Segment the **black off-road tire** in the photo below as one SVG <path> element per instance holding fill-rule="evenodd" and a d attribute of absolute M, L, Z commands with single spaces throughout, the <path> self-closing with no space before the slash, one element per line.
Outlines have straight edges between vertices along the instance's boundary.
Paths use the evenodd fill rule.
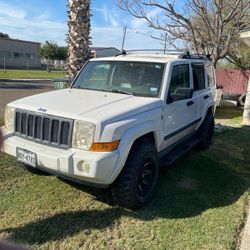
<path fill-rule="evenodd" d="M 111 187 L 112 197 L 113 195 L 114 202 L 122 206 L 133 210 L 138 209 L 147 203 L 151 198 L 154 192 L 157 182 L 159 174 L 159 166 L 158 153 L 155 146 L 147 140 L 143 140 L 133 146 L 129 155 L 126 163 L 122 171 L 114 183 Z"/>
<path fill-rule="evenodd" d="M 207 149 L 211 145 L 213 136 L 214 134 L 214 127 L 215 123 L 214 122 L 214 118 L 212 113 L 208 113 L 203 123 L 198 131 L 198 136 L 201 140 L 201 142 L 199 144 L 199 148 L 203 150 Z"/>

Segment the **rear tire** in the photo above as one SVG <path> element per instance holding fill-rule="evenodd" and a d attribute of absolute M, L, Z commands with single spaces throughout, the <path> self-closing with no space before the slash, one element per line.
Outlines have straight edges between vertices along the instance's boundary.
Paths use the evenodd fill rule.
<path fill-rule="evenodd" d="M 112 195 L 115 202 L 124 207 L 131 209 L 137 209 L 141 207 L 147 203 L 151 198 L 155 190 L 159 174 L 159 166 L 158 153 L 154 145 L 146 140 L 144 140 L 137 143 L 133 146 L 129 155 L 126 163 L 122 171 L 114 183 L 111 188 Z"/>
<path fill-rule="evenodd" d="M 200 128 L 198 132 L 198 136 L 201 140 L 200 145 L 199 143 L 199 148 L 203 150 L 207 149 L 211 144 L 212 143 L 212 139 L 214 134 L 214 118 L 212 114 L 213 113 L 208 113 Z"/>

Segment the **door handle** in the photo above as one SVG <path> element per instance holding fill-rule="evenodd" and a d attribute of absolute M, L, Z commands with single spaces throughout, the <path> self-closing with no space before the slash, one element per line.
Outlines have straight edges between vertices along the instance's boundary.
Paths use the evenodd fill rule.
<path fill-rule="evenodd" d="M 190 106 L 194 104 L 194 102 L 192 101 L 190 101 L 186 103 L 186 106 Z"/>
<path fill-rule="evenodd" d="M 209 95 L 205 95 L 204 98 L 204 99 L 208 99 L 209 97 Z"/>

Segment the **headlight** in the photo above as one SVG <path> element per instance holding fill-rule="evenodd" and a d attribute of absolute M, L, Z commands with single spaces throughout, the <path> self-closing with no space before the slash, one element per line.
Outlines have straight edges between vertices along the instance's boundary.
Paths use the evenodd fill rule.
<path fill-rule="evenodd" d="M 15 108 L 7 106 L 5 110 L 4 119 L 5 128 L 13 132 L 14 130 L 14 122 Z"/>
<path fill-rule="evenodd" d="M 75 148 L 87 150 L 89 150 L 92 145 L 93 141 L 94 134 L 95 130 L 95 125 L 92 123 L 87 122 L 75 121 L 74 124 L 73 137 L 72 142 L 72 146 Z"/>

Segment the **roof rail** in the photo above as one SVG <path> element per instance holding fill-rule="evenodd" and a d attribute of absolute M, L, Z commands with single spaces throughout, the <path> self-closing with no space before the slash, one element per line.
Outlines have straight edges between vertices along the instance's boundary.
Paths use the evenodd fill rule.
<path fill-rule="evenodd" d="M 133 49 L 131 50 L 124 50 L 119 52 L 116 56 L 128 54 L 134 52 L 162 52 L 162 54 L 174 54 L 178 55 L 182 53 L 184 53 L 176 50 L 171 50 L 155 49 Z"/>
<path fill-rule="evenodd" d="M 210 60 L 211 62 L 212 58 L 211 60 L 211 55 L 209 54 L 205 55 L 197 54 L 190 54 L 190 53 L 188 50 L 186 53 L 182 54 L 180 54 L 179 58 L 182 59 L 197 59 Z"/>
<path fill-rule="evenodd" d="M 127 54 L 126 50 L 124 50 L 120 51 L 117 55 L 116 53 L 115 58 L 116 56 L 125 55 Z"/>
<path fill-rule="evenodd" d="M 210 60 L 211 62 L 211 55 L 209 54 L 205 55 L 197 54 L 191 54 L 190 51 L 187 51 L 184 53 L 180 51 L 176 50 L 171 50 L 153 49 L 135 49 L 131 50 L 125 50 L 121 51 L 116 55 L 115 56 L 127 55 L 128 54 L 131 52 L 161 52 L 166 55 L 178 55 L 178 58 L 181 59 L 195 59 Z"/>
<path fill-rule="evenodd" d="M 175 50 L 170 50 L 156 49 L 135 49 L 131 50 L 127 50 L 127 52 L 138 52 L 136 51 L 141 52 L 145 52 L 143 51 L 149 52 L 147 51 L 151 52 L 149 51 L 156 52 L 161 52 L 166 53 L 164 52 L 175 53 L 179 54 L 182 52 Z"/>

